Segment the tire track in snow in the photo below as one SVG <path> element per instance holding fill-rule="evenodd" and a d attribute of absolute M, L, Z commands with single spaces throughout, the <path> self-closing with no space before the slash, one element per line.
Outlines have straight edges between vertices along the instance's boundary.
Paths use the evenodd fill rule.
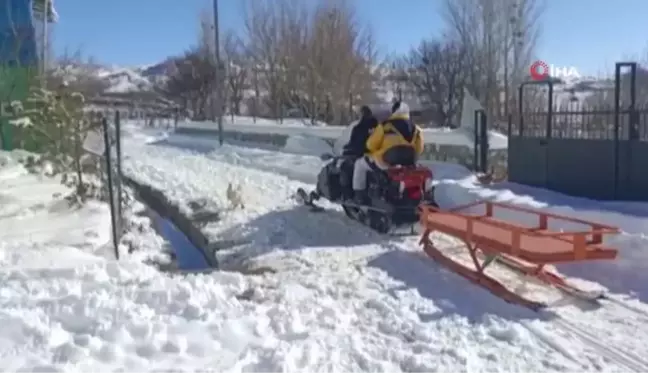
<path fill-rule="evenodd" d="M 626 315 L 625 319 L 635 322 L 624 326 L 629 330 L 618 333 L 614 327 L 614 320 L 600 319 L 590 316 L 588 312 L 580 312 L 571 317 L 558 307 L 539 311 L 538 315 L 543 323 L 542 326 L 528 320 L 520 320 L 520 324 L 546 346 L 558 352 L 567 358 L 577 363 L 582 363 L 582 358 L 600 357 L 625 369 L 632 371 L 648 371 L 648 360 L 641 357 L 642 353 L 631 352 L 647 350 L 640 341 L 635 345 L 619 344 L 611 338 L 605 338 L 609 333 L 628 341 L 633 341 L 631 332 L 640 332 L 637 327 L 646 324 L 645 320 L 646 314 L 643 310 L 630 306 L 619 300 L 614 299 L 611 301 L 602 301 L 600 309 L 605 309 L 607 313 L 617 315 Z M 433 260 L 420 251 L 413 252 L 405 241 L 394 245 L 399 249 L 416 255 L 423 262 L 431 267 L 437 265 Z M 579 354 L 573 351 L 568 340 L 579 340 L 581 344 L 580 349 L 589 349 L 589 354 Z M 582 303 L 582 300 L 578 300 L 571 296 L 562 294 L 567 298 L 572 299 L 572 303 Z M 556 331 L 547 330 L 547 326 L 554 327 Z M 555 290 L 546 285 L 541 285 L 548 290 Z M 523 279 L 519 274 L 513 274 L 516 278 Z M 457 280 L 460 281 L 464 279 L 457 275 Z M 500 270 L 507 271 L 506 267 L 501 267 Z M 605 321 L 605 325 L 601 326 L 601 321 Z M 648 350 L 643 354 L 648 356 Z M 565 337 L 556 333 L 561 332 Z M 480 289 L 486 293 L 485 289 Z"/>
<path fill-rule="evenodd" d="M 601 339 L 602 334 L 600 329 L 592 327 L 592 324 L 583 325 L 579 325 L 580 323 L 568 319 L 561 315 L 552 312 L 553 315 L 557 316 L 554 323 L 559 326 L 565 331 L 581 340 L 586 345 L 601 356 L 608 360 L 628 369 L 635 372 L 643 372 L 648 371 L 648 362 L 636 354 L 624 349 L 623 347 L 616 346 L 613 341 L 606 341 Z M 592 331 L 598 329 L 598 333 Z"/>
<path fill-rule="evenodd" d="M 617 298 L 612 296 L 607 296 L 600 300 L 600 303 L 613 305 L 621 307 L 629 311 L 634 313 L 642 319 L 648 326 L 648 308 L 643 308 L 636 306 L 632 305 L 628 302 Z"/>

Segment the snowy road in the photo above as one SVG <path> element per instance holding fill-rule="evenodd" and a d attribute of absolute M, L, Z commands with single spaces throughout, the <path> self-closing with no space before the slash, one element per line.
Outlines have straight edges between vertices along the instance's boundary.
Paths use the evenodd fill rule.
<path fill-rule="evenodd" d="M 211 152 L 193 152 L 167 144 L 139 148 L 128 164 L 131 173 L 142 180 L 172 193 L 172 198 L 180 203 L 196 198 L 211 198 L 214 203 L 226 206 L 225 190 L 227 183 L 241 185 L 248 209 L 230 212 L 223 221 L 208 226 L 205 231 L 221 240 L 241 243 L 221 254 L 227 259 L 252 258 L 259 265 L 272 267 L 280 271 L 267 277 L 281 282 L 291 279 L 302 286 L 312 278 L 322 285 L 342 281 L 346 284 L 329 285 L 353 300 L 356 315 L 364 315 L 379 304 L 383 311 L 372 315 L 369 324 L 353 331 L 358 336 L 384 338 L 376 359 L 382 356 L 394 369 L 411 370 L 401 364 L 412 359 L 428 363 L 415 370 L 475 369 L 479 370 L 505 366 L 507 370 L 520 369 L 548 369 L 627 370 L 648 369 L 648 363 L 643 357 L 648 350 L 642 339 L 626 338 L 645 328 L 648 312 L 644 304 L 610 304 L 598 310 L 588 310 L 569 303 L 548 313 L 537 315 L 506 304 L 454 275 L 441 270 L 417 254 L 416 239 L 386 239 L 342 217 L 341 213 L 311 214 L 294 204 L 290 197 L 297 188 L 313 180 L 321 164 L 317 157 L 313 157 L 231 146 Z M 418 352 L 410 340 L 410 333 L 423 334 L 428 345 L 452 346 L 448 351 L 452 365 L 443 354 Z M 449 237 L 437 236 L 438 245 L 449 247 L 459 245 Z M 396 338 L 401 356 L 395 357 L 387 353 L 398 346 L 383 344 Z M 376 342 L 363 340 L 364 348 L 377 349 Z M 492 357 L 489 352 L 492 346 L 496 352 Z M 446 199 L 457 198 L 451 192 Z M 382 328 L 390 324 L 391 332 Z"/>

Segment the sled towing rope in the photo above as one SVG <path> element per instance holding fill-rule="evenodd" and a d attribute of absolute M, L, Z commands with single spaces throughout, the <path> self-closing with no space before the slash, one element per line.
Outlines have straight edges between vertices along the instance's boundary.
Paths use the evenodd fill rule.
<path fill-rule="evenodd" d="M 433 206 L 421 206 L 420 220 L 423 231 L 420 242 L 425 253 L 435 261 L 508 302 L 524 306 L 536 310 L 546 307 L 545 303 L 530 300 L 506 288 L 502 283 L 485 273 L 486 268 L 496 261 L 515 271 L 537 279 L 577 298 L 588 301 L 595 301 L 605 295 L 598 292 L 592 293 L 581 290 L 569 284 L 561 277 L 546 270 L 544 265 L 607 259 L 615 259 L 618 250 L 602 246 L 603 236 L 620 233 L 618 228 L 591 222 L 519 207 L 507 204 L 487 201 L 480 201 L 445 211 Z M 455 237 L 464 242 L 473 268 L 467 266 L 445 255 L 436 248 L 430 237 L 431 233 L 435 231 Z M 518 212 L 535 221 L 534 226 L 524 226 L 517 222 L 508 221 L 498 216 L 497 212 L 502 212 L 501 216 L 511 212 Z M 560 222 L 584 228 L 576 231 L 552 231 L 549 224 L 554 222 Z"/>

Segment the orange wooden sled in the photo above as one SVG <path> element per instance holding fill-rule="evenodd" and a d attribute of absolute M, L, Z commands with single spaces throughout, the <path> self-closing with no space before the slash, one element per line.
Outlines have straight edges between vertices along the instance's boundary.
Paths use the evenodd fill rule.
<path fill-rule="evenodd" d="M 545 307 L 546 304 L 524 298 L 508 289 L 501 283 L 484 272 L 487 267 L 495 261 L 501 263 L 514 270 L 536 278 L 542 282 L 578 297 L 580 290 L 568 284 L 559 276 L 546 270 L 544 266 L 548 264 L 564 263 L 616 258 L 618 250 L 602 246 L 603 236 L 620 232 L 618 228 L 587 221 L 501 203 L 486 201 L 480 201 L 472 204 L 460 206 L 450 210 L 443 210 L 430 206 L 421 206 L 421 224 L 424 230 L 420 242 L 426 254 L 442 265 L 471 281 L 487 289 L 507 302 L 518 304 L 535 310 Z M 455 237 L 464 242 L 469 253 L 474 269 L 461 264 L 441 253 L 433 244 L 429 234 L 435 231 Z M 533 220 L 535 225 L 525 226 L 518 222 L 505 220 L 505 214 L 510 212 L 528 216 L 529 221 Z M 576 231 L 552 231 L 550 227 L 554 222 L 578 226 Z M 473 212 L 482 209 L 481 213 Z"/>

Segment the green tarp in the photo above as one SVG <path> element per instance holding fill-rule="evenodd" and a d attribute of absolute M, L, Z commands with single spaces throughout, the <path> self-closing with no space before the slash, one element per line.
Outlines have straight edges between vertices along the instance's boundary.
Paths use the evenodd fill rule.
<path fill-rule="evenodd" d="M 53 0 L 0 0 L 0 7 L 7 11 L 0 11 L 0 146 L 6 150 L 11 150 L 15 146 L 14 139 L 15 130 L 9 121 L 12 116 L 10 109 L 12 101 L 25 101 L 28 95 L 30 81 L 39 66 L 38 54 L 36 50 L 36 39 L 34 23 L 36 17 L 41 23 L 46 13 L 48 22 L 56 22 L 58 17 L 54 8 Z"/>
<path fill-rule="evenodd" d="M 2 149 L 6 150 L 10 150 L 15 147 L 14 140 L 14 130 L 13 126 L 9 124 L 9 120 L 12 116 L 10 109 L 10 105 L 12 101 L 25 101 L 28 95 L 29 83 L 31 76 L 35 69 L 22 67 L 10 67 L 6 66 L 0 66 L 0 134 L 2 138 Z"/>

